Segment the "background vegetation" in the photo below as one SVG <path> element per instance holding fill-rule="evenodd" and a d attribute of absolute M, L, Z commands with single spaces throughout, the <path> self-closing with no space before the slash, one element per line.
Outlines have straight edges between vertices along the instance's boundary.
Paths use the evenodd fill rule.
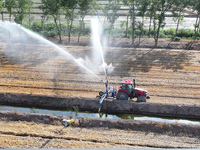
<path fill-rule="evenodd" d="M 100 17 L 105 16 L 104 24 L 106 22 L 104 30 L 104 36 L 108 37 L 108 41 L 110 37 L 126 37 L 131 38 L 133 44 L 135 38 L 154 38 L 156 47 L 159 38 L 171 38 L 177 41 L 183 38 L 195 40 L 199 39 L 200 33 L 199 34 L 200 14 L 200 0 L 107 0 L 105 5 L 100 3 L 104 0 L 32 0 L 0 0 L 0 5 L 1 19 L 4 20 L 4 15 L 9 13 L 9 20 L 13 19 L 17 23 L 21 24 L 47 37 L 53 37 L 58 36 L 61 43 L 62 41 L 62 36 L 68 36 L 68 40 L 70 43 L 71 36 L 77 36 L 79 42 L 81 36 L 90 36 L 90 28 L 86 26 L 85 19 L 87 15 Z M 194 29 L 179 29 L 180 23 L 184 20 L 185 10 L 189 10 L 194 13 L 193 17 L 196 17 L 196 22 L 190 26 Z M 126 13 L 122 14 L 128 19 L 125 21 L 121 21 L 120 27 L 113 26 L 115 23 L 119 16 L 119 12 L 122 7 L 127 9 Z M 164 30 L 164 28 L 167 23 L 166 18 L 169 13 L 173 17 L 176 24 L 176 28 Z M 41 18 L 39 22 L 33 22 L 33 14 L 37 14 L 41 14 Z M 144 28 L 144 19 L 149 20 L 149 27 Z M 141 20 L 137 22 L 136 17 L 140 16 Z M 79 23 L 75 23 L 75 19 L 79 19 Z M 33 8 L 38 11 L 33 12 Z M 26 18 L 28 21 L 24 22 Z"/>

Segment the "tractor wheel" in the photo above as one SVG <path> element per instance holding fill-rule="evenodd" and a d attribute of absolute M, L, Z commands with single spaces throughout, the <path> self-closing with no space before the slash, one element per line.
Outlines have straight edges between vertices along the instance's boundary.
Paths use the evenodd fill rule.
<path fill-rule="evenodd" d="M 137 102 L 146 102 L 146 97 L 144 96 L 138 96 L 137 98 Z"/>
<path fill-rule="evenodd" d="M 117 100 L 128 100 L 128 94 L 125 92 L 122 91 L 118 92 L 116 96 L 117 98 Z"/>

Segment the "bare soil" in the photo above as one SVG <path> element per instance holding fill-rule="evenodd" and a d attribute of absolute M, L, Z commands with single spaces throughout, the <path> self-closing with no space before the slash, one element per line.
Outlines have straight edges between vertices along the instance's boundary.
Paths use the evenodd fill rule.
<path fill-rule="evenodd" d="M 146 132 L 129 131 L 116 129 L 96 128 L 88 128 L 72 127 L 64 128 L 63 126 L 53 125 L 39 124 L 27 122 L 14 122 L 0 121 L 1 128 L 0 131 L 0 148 L 200 148 L 200 142 L 198 138 L 194 138 L 182 136 L 171 136 Z"/>
<path fill-rule="evenodd" d="M 130 79 L 135 78 L 137 87 L 147 89 L 151 98 L 148 103 L 180 104 L 189 105 L 200 105 L 200 101 L 199 97 L 200 93 L 199 88 L 200 83 L 199 79 L 200 71 L 200 53 L 199 49 L 200 42 L 198 41 L 194 43 L 191 50 L 184 49 L 191 41 L 172 42 L 168 39 L 160 39 L 158 45 L 159 48 L 153 48 L 154 43 L 152 39 L 143 39 L 139 46 L 136 43 L 136 48 L 132 45 L 130 39 L 116 39 L 107 49 L 105 60 L 107 64 L 112 63 L 115 68 L 113 73 L 108 76 L 108 78 L 110 85 L 118 87 L 123 79 Z M 100 91 L 105 91 L 105 85 L 92 75 L 85 72 L 81 72 L 79 67 L 73 62 L 58 58 L 54 58 L 54 60 L 47 60 L 41 61 L 39 58 L 35 60 L 36 56 L 38 55 L 36 49 L 30 49 L 33 51 L 32 55 L 26 54 L 20 54 L 26 56 L 23 62 L 19 65 L 14 64 L 13 61 L 5 57 L 3 53 L 1 53 L 0 62 L 0 92 L 13 93 L 21 93 L 43 95 L 61 96 L 80 97 L 86 97 L 93 98 L 97 96 Z M 89 38 L 82 38 L 80 43 L 76 43 L 76 39 L 72 39 L 71 44 L 66 44 L 64 39 L 64 44 L 60 46 L 77 58 L 82 57 L 91 56 L 92 50 L 91 46 L 89 46 Z M 27 61 L 31 61 L 36 65 L 32 66 L 26 65 Z M 104 73 L 97 74 L 101 79 L 105 79 Z M 44 67 L 40 64 L 47 64 L 52 65 L 48 68 Z M 47 52 L 44 46 L 44 54 Z M 33 47 L 37 45 L 32 45 Z"/>
<path fill-rule="evenodd" d="M 109 44 L 105 58 L 107 64 L 112 63 L 115 68 L 113 73 L 109 75 L 108 80 L 111 85 L 118 87 L 123 79 L 130 79 L 135 78 L 137 87 L 148 90 L 151 99 L 147 100 L 147 103 L 173 104 L 184 105 L 200 106 L 200 94 L 199 87 L 200 83 L 199 79 L 200 71 L 200 42 L 198 41 L 191 45 L 191 41 L 183 40 L 179 42 L 172 42 L 168 39 L 163 39 L 159 40 L 158 47 L 155 48 L 153 39 L 143 39 L 139 45 L 138 41 L 133 46 L 130 39 L 115 39 Z M 21 122 L 0 121 L 2 128 L 0 131 L 0 147 L 5 148 L 23 148 L 23 144 L 30 148 L 105 148 L 143 148 L 156 147 L 160 148 L 165 147 L 174 148 L 199 148 L 199 139 L 195 137 L 166 135 L 145 132 L 127 131 L 116 129 L 108 129 L 104 128 L 100 129 L 80 128 L 65 128 L 58 126 Z M 31 44 L 31 50 L 35 50 L 31 55 L 24 55 L 29 57 L 24 58 L 24 63 L 17 63 L 10 58 L 7 58 L 1 50 L 5 43 L 0 43 L 0 93 L 20 93 L 42 95 L 48 95 L 58 97 L 76 97 L 93 98 L 97 96 L 99 91 L 105 91 L 105 86 L 91 75 L 81 71 L 79 67 L 70 61 L 58 58 L 42 61 L 38 58 L 37 60 L 32 60 L 36 65 L 27 65 L 28 60 L 35 55 L 37 56 L 37 51 L 33 48 L 37 45 Z M 88 38 L 81 38 L 81 42 L 77 43 L 75 37 L 69 45 L 66 38 L 61 46 L 74 56 L 85 58 L 86 55 L 91 57 L 91 48 Z M 41 64 L 51 64 L 51 68 L 44 68 Z M 104 79 L 104 74 L 100 72 L 99 77 Z M 55 132 L 62 128 L 62 134 Z M 23 135 L 27 132 L 27 136 Z"/>
<path fill-rule="evenodd" d="M 0 148 L 200 148 L 200 142 L 198 138 L 194 138 L 183 136 L 171 136 L 147 132 L 129 131 L 116 129 L 96 128 L 88 128 L 72 127 L 64 128 L 63 126 L 53 125 L 39 124 L 27 122 L 14 122 L 0 121 L 1 128 L 0 131 Z"/>
<path fill-rule="evenodd" d="M 0 111 L 0 127 L 1 125 L 0 134 L 0 148 L 200 148 L 200 143 L 199 136 L 195 135 L 196 134 L 200 135 L 199 126 L 192 126 L 180 124 L 171 124 L 165 123 L 165 124 L 153 122 L 145 121 L 118 120 L 100 119 L 82 118 L 78 118 L 78 123 L 70 125 L 69 127 L 65 127 L 61 125 L 62 116 L 47 115 L 22 113 L 14 112 L 8 112 Z"/>

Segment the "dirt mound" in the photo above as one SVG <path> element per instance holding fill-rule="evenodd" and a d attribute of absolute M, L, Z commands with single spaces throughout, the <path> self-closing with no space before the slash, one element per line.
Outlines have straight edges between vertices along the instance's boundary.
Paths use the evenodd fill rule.
<path fill-rule="evenodd" d="M 195 106 L 175 105 L 164 104 L 154 103 L 140 103 L 134 102 L 130 100 L 128 101 L 109 99 L 108 99 L 104 101 L 102 105 L 101 112 L 110 113 L 117 113 L 130 114 L 128 113 L 140 114 L 156 116 L 175 117 L 180 118 L 180 117 L 185 118 L 191 118 L 200 119 L 200 114 L 199 107 Z M 73 97 L 74 98 L 66 97 L 59 97 L 47 96 L 20 94 L 8 94 L 0 93 L 0 104 L 3 105 L 21 106 L 28 107 L 43 108 L 50 109 L 54 109 L 69 110 L 76 106 L 81 111 L 86 111 L 97 112 L 99 108 L 99 100 L 97 97 L 96 99 L 86 98 L 81 97 L 77 98 Z"/>
<path fill-rule="evenodd" d="M 163 134 L 167 134 L 169 133 L 175 135 L 181 134 L 184 135 L 200 137 L 199 125 L 194 125 L 190 124 L 188 125 L 184 124 L 172 123 L 161 123 L 150 121 L 137 121 L 133 120 L 117 119 L 104 119 L 98 118 L 100 119 L 90 118 L 81 117 L 76 119 L 77 124 L 72 124 L 72 126 L 75 126 L 85 128 L 107 128 L 111 129 L 113 128 L 117 129 L 130 130 L 146 132 L 153 132 Z M 14 121 L 23 121 L 41 123 L 57 125 L 61 125 L 63 121 L 63 119 L 70 119 L 68 118 L 63 116 L 59 116 L 42 114 L 22 113 L 16 112 L 4 111 L 0 111 L 0 119 Z"/>

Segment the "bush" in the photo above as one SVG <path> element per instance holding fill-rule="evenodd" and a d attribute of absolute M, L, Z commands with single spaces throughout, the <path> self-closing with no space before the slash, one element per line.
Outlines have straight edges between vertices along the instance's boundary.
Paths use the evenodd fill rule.
<path fill-rule="evenodd" d="M 136 29 L 135 34 L 138 38 L 139 37 L 141 32 L 139 29 Z"/>
<path fill-rule="evenodd" d="M 46 37 L 51 37 L 52 38 L 57 36 L 58 35 L 56 31 L 40 31 L 42 32 L 40 33 Z"/>
<path fill-rule="evenodd" d="M 190 37 L 194 36 L 194 30 L 188 29 L 180 29 L 179 31 L 178 29 L 177 36 L 182 38 L 183 37 L 189 38 Z"/>
<path fill-rule="evenodd" d="M 176 41 L 180 41 L 181 39 L 181 37 L 175 37 L 174 40 Z"/>
<path fill-rule="evenodd" d="M 167 37 L 162 31 L 159 35 L 159 38 L 166 38 Z"/>
<path fill-rule="evenodd" d="M 175 35 L 175 29 L 170 29 L 172 28 L 165 30 L 164 31 L 165 35 L 171 35 L 171 36 Z"/>
<path fill-rule="evenodd" d="M 42 23 L 40 22 L 36 22 L 31 25 L 31 30 L 32 30 L 39 33 L 40 32 L 42 27 Z"/>

